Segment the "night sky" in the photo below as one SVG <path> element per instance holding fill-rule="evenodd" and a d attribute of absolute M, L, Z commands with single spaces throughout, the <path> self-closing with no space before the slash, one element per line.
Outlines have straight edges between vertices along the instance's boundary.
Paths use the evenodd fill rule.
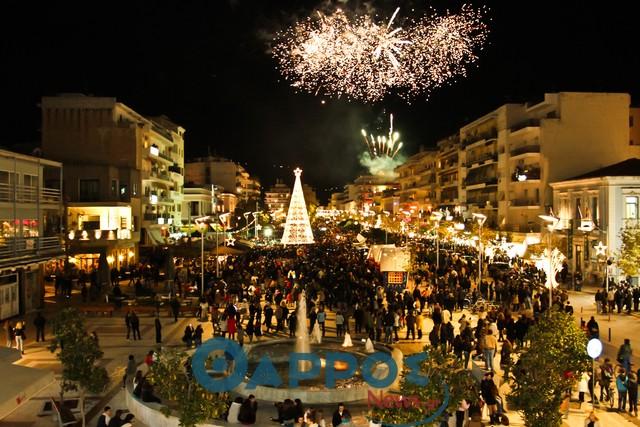
<path fill-rule="evenodd" d="M 600 2 L 592 5 L 576 0 L 524 2 L 503 0 L 472 4 L 488 6 L 491 30 L 489 41 L 476 65 L 471 67 L 468 77 L 434 92 L 429 99 L 417 99 L 410 106 L 394 95 L 380 103 L 372 105 L 298 94 L 280 77 L 268 52 L 268 41 L 275 32 L 320 6 L 319 1 L 223 0 L 155 2 L 43 2 L 23 1 L 4 1 L 0 24 L 2 61 L 3 133 L 0 146 L 39 141 L 40 114 L 37 106 L 40 96 L 66 92 L 79 92 L 101 96 L 112 96 L 145 115 L 166 114 L 186 129 L 186 157 L 206 155 L 208 149 L 244 164 L 268 186 L 280 177 L 293 181 L 291 169 L 299 165 L 304 171 L 303 180 L 321 191 L 344 184 L 359 174 L 357 155 L 364 149 L 359 129 L 385 122 L 389 111 L 394 113 L 397 130 L 401 131 L 405 154 L 414 154 L 420 145 L 429 146 L 467 122 L 504 103 L 540 100 L 545 91 L 611 91 L 630 92 L 635 104 L 640 104 L 640 57 L 636 14 L 629 8 L 630 2 Z M 427 2 L 379 0 L 368 2 L 380 15 L 389 16 L 398 5 L 407 14 L 425 8 Z M 433 1 L 428 4 L 437 10 L 458 9 L 461 1 Z M 359 1 L 341 1 L 341 7 L 355 9 L 363 6 Z"/>

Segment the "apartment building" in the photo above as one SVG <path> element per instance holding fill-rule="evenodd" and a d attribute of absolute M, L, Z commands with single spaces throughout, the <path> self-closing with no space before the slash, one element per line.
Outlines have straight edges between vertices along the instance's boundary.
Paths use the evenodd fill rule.
<path fill-rule="evenodd" d="M 305 202 L 307 206 L 308 207 L 312 205 L 318 206 L 318 202 L 317 195 L 315 191 L 310 185 L 306 184 L 302 184 L 303 195 L 304 195 Z"/>
<path fill-rule="evenodd" d="M 145 117 L 114 98 L 86 96 L 79 94 L 63 94 L 58 96 L 42 98 L 42 150 L 49 157 L 63 163 L 65 167 L 64 193 L 68 204 L 68 241 L 71 253 L 83 267 L 95 266 L 101 256 L 106 256 L 112 266 L 121 267 L 137 260 L 139 245 L 152 246 L 167 243 L 170 232 L 179 230 L 182 223 L 182 199 L 184 180 L 184 129 L 165 117 Z"/>
<path fill-rule="evenodd" d="M 430 211 L 436 204 L 436 185 L 437 175 L 436 171 L 437 151 L 421 149 L 419 152 L 408 158 L 406 162 L 396 168 L 398 188 L 394 195 L 397 196 L 399 209 L 413 211 Z M 387 200 L 386 207 L 393 206 L 394 199 L 390 204 Z"/>
<path fill-rule="evenodd" d="M 61 163 L 36 157 L 28 156 L 0 149 L 0 223 L 2 227 L 0 237 L 0 320 L 23 314 L 42 307 L 44 300 L 44 280 L 48 273 L 55 271 L 55 262 L 64 257 L 64 248 L 62 242 L 63 215 L 62 185 L 63 171 Z"/>
<path fill-rule="evenodd" d="M 620 231 L 627 224 L 636 225 L 640 219 L 640 159 L 633 158 L 562 181 L 552 183 L 554 212 L 561 220 L 562 231 L 557 232 L 559 244 L 568 259 L 570 271 L 580 271 L 587 280 L 603 279 L 605 272 L 605 261 L 607 256 L 612 257 L 621 248 Z M 597 249 L 600 242 L 608 248 L 600 255 Z M 619 275 L 615 266 L 610 268 L 610 274 Z"/>
<path fill-rule="evenodd" d="M 280 179 L 277 179 L 275 184 L 267 191 L 265 193 L 265 203 L 267 211 L 272 215 L 275 220 L 284 219 L 288 210 L 291 193 L 291 188 Z"/>
<path fill-rule="evenodd" d="M 487 224 L 502 230 L 520 233 L 540 231 L 539 215 L 548 211 L 552 204 L 551 182 L 561 181 L 629 158 L 640 156 L 640 135 L 637 122 L 640 118 L 637 109 L 630 108 L 630 96 L 626 94 L 604 93 L 578 93 L 563 92 L 546 94 L 541 101 L 522 104 L 506 104 L 462 127 L 456 135 L 438 142 L 436 198 L 440 207 L 465 206 L 470 213 L 481 212 L 488 216 Z"/>
<path fill-rule="evenodd" d="M 261 187 L 260 182 L 256 177 L 252 177 L 246 169 L 241 165 L 228 159 L 217 156 L 208 156 L 194 159 L 186 163 L 185 179 L 189 186 L 196 187 L 201 187 L 215 185 L 221 193 L 230 193 L 236 195 L 239 201 L 245 202 L 259 200 L 261 193 Z"/>

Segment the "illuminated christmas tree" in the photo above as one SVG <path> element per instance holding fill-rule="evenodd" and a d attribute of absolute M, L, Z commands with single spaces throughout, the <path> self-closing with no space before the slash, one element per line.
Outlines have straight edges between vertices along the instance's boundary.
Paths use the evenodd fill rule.
<path fill-rule="evenodd" d="M 308 244 L 314 243 L 314 240 L 306 207 L 300 178 L 302 171 L 299 167 L 293 171 L 296 177 L 294 186 L 287 215 L 284 232 L 281 242 L 285 245 Z"/>

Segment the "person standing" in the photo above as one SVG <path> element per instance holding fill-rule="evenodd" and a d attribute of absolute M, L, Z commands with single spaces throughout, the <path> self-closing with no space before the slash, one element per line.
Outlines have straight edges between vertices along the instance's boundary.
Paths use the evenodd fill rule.
<path fill-rule="evenodd" d="M 203 328 L 202 328 L 201 324 L 197 324 L 199 325 L 195 328 L 193 335 L 196 348 L 197 347 L 199 347 L 202 343 Z"/>
<path fill-rule="evenodd" d="M 20 351 L 23 356 L 24 354 L 24 341 L 26 338 L 26 336 L 23 322 L 19 320 L 19 323 L 18 321 L 14 330 L 14 334 L 16 342 L 16 348 Z"/>
<path fill-rule="evenodd" d="M 630 343 L 630 339 L 626 338 L 623 343 L 618 350 L 617 361 L 622 364 L 626 372 L 630 372 L 630 366 L 632 354 L 632 349 Z"/>
<path fill-rule="evenodd" d="M 46 319 L 43 317 L 41 312 L 38 312 L 36 317 L 34 320 L 34 324 L 36 328 L 36 342 L 40 342 L 40 340 L 45 341 L 44 334 Z"/>
<path fill-rule="evenodd" d="M 412 310 L 411 309 L 406 317 L 406 325 L 407 331 L 405 339 L 408 340 L 410 334 L 412 340 L 415 340 L 415 319 L 416 319 Z"/>
<path fill-rule="evenodd" d="M 344 317 L 340 311 L 336 311 L 336 317 L 335 321 L 336 325 L 336 336 L 338 337 L 342 337 L 343 333 L 344 325 Z"/>
<path fill-rule="evenodd" d="M 133 332 L 133 338 L 135 341 L 137 336 L 137 340 L 141 340 L 140 327 L 139 319 L 135 312 L 136 311 L 132 311 L 130 320 L 131 324 L 131 328 Z"/>
<path fill-rule="evenodd" d="M 494 371 L 493 360 L 497 347 L 497 340 L 493 334 L 493 331 L 489 328 L 484 338 L 483 347 L 483 352 L 485 360 L 486 369 L 490 371 Z"/>
<path fill-rule="evenodd" d="M 180 303 L 177 297 L 174 296 L 171 301 L 170 305 L 174 319 L 174 322 L 177 323 L 180 310 Z"/>
<path fill-rule="evenodd" d="M 132 379 L 136 372 L 137 368 L 137 364 L 134 358 L 134 355 L 130 354 L 128 357 L 128 360 L 127 365 L 125 369 L 125 373 L 123 377 L 123 383 L 122 388 L 126 388 L 127 380 L 130 376 Z"/>
<path fill-rule="evenodd" d="M 182 341 L 186 344 L 187 348 L 191 348 L 192 346 L 194 329 L 190 323 L 185 329 Z"/>
<path fill-rule="evenodd" d="M 318 311 L 317 316 L 317 321 L 322 331 L 322 336 L 324 339 L 325 335 L 325 328 L 326 314 L 323 307 Z"/>
<path fill-rule="evenodd" d="M 162 342 L 162 325 L 160 319 L 156 315 L 155 322 L 155 336 L 156 344 L 161 344 Z"/>
<path fill-rule="evenodd" d="M 125 316 L 125 323 L 127 331 L 126 335 L 126 339 L 129 340 L 130 340 L 131 328 L 131 312 L 132 311 L 128 310 Z"/>
<path fill-rule="evenodd" d="M 616 385 L 618 393 L 618 411 L 625 411 L 626 409 L 628 379 L 625 370 L 621 369 L 616 379 Z"/>
<path fill-rule="evenodd" d="M 638 413 L 637 409 L 638 395 L 638 378 L 636 374 L 632 370 L 628 375 L 627 390 L 628 388 L 629 413 L 633 414 L 634 417 L 637 417 Z"/>

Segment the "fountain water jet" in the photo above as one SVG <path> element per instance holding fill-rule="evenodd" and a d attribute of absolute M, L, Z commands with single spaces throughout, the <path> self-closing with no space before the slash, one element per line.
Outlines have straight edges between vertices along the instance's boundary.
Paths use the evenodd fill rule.
<path fill-rule="evenodd" d="M 297 320 L 296 328 L 295 353 L 310 353 L 310 342 L 307 324 L 307 305 L 305 292 L 301 291 L 298 301 L 296 322 Z M 300 370 L 305 371 L 309 370 L 312 364 L 308 361 L 300 361 Z"/>

